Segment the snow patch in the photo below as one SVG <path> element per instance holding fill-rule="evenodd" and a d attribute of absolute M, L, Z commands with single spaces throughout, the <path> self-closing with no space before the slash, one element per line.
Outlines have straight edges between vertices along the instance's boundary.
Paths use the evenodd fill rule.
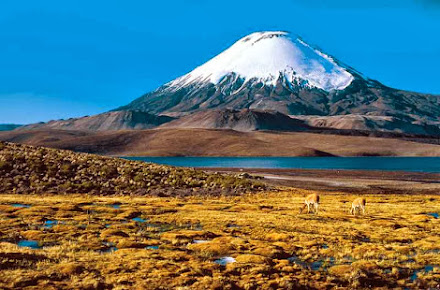
<path fill-rule="evenodd" d="M 327 91 L 344 89 L 352 83 L 354 76 L 345 68 L 337 64 L 333 58 L 314 48 L 306 43 L 298 37 L 292 37 L 286 32 L 276 31 L 274 32 L 257 32 L 243 38 L 222 53 L 191 72 L 175 80 L 168 84 L 170 88 L 178 89 L 189 85 L 210 83 L 219 84 L 224 77 L 232 73 L 247 81 L 256 79 L 267 85 L 275 85 L 280 77 L 284 78 L 289 82 L 293 83 L 297 81 L 311 87 L 315 87 Z"/>

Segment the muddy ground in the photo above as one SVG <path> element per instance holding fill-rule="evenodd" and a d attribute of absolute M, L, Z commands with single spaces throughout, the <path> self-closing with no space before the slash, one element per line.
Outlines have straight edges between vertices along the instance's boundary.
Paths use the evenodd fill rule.
<path fill-rule="evenodd" d="M 387 171 L 331 170 L 280 169 L 247 169 L 225 168 L 205 168 L 206 171 L 230 173 L 248 173 L 268 184 L 275 186 L 288 186 L 305 189 L 337 192 L 340 191 L 349 193 L 364 194 L 440 194 L 440 173 L 434 173 Z"/>

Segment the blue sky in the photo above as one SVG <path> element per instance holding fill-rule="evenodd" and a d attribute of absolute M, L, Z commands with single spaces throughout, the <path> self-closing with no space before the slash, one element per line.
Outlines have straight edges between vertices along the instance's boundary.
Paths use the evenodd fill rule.
<path fill-rule="evenodd" d="M 123 105 L 166 82 L 191 70 L 222 51 L 242 37 L 252 32 L 263 30 L 287 30 L 300 35 L 308 42 L 315 45 L 370 77 L 393 87 L 415 91 L 440 94 L 439 70 L 440 66 L 440 0 L 383 0 L 357 1 L 349 0 L 232 1 L 228 0 L 218 1 L 198 0 L 176 1 L 115 1 L 3 0 L 0 11 L 0 123 L 27 123 L 95 114 Z"/>

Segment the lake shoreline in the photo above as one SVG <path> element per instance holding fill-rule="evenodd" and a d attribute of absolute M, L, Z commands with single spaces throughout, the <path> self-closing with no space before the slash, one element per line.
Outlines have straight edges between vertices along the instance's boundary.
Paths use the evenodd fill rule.
<path fill-rule="evenodd" d="M 262 180 L 270 185 L 292 187 L 310 190 L 341 192 L 363 194 L 440 194 L 440 173 L 411 172 L 393 171 L 355 170 L 335 170 L 307 169 L 263 169 L 249 168 L 245 169 L 233 168 L 197 168 L 210 172 L 233 173 L 247 173 Z"/>
<path fill-rule="evenodd" d="M 440 157 L 345 157 L 341 158 L 329 157 L 279 157 L 196 157 L 152 157 L 148 156 L 136 157 L 122 156 L 118 158 L 136 161 L 148 162 L 179 167 L 210 168 L 225 168 L 248 169 L 263 169 L 322 170 L 353 170 L 368 171 L 413 172 L 440 173 Z"/>
<path fill-rule="evenodd" d="M 366 158 L 362 160 L 355 158 L 343 158 L 342 162 L 335 162 L 334 158 L 242 158 L 232 158 L 190 157 L 186 158 L 160 157 L 153 158 L 147 157 L 129 158 L 129 159 L 147 162 L 155 162 L 180 167 L 192 167 L 209 172 L 217 172 L 231 174 L 249 174 L 269 185 L 274 186 L 292 187 L 310 190 L 366 194 L 440 194 L 440 173 L 435 164 L 440 164 L 440 160 L 428 158 L 410 159 L 398 157 L 392 158 Z M 282 168 L 287 164 L 305 167 L 321 165 L 330 167 L 341 165 L 348 167 L 352 166 L 365 167 L 371 169 L 339 169 L 299 168 Z M 380 168 L 409 168 L 419 170 L 431 169 L 436 172 L 428 172 L 405 170 L 381 170 Z M 271 168 L 257 168 L 262 164 Z M 202 166 L 206 164 L 219 166 Z M 409 160 L 416 162 L 410 164 Z M 234 167 L 228 166 L 233 163 Z M 250 168 L 245 165 L 252 165 Z M 289 160 L 294 161 L 289 164 Z"/>

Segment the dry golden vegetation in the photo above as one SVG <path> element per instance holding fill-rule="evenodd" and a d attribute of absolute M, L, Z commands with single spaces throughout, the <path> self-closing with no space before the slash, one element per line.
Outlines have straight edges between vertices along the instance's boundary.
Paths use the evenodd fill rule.
<path fill-rule="evenodd" d="M 321 194 L 320 214 L 298 214 L 305 197 L 312 191 L 287 189 L 280 192 L 259 193 L 232 197 L 200 197 L 194 196 L 182 198 L 134 197 L 102 197 L 87 195 L 0 195 L 0 288 L 55 288 L 148 289 L 186 287 L 193 289 L 248 289 L 352 288 L 380 287 L 385 288 L 419 288 L 440 287 L 440 219 L 434 214 L 440 212 L 439 196 L 413 195 L 366 195 L 367 205 L 365 216 L 353 216 L 348 213 L 354 196 L 343 193 Z M 36 249 L 17 246 L 32 240 Z"/>
<path fill-rule="evenodd" d="M 169 196 L 204 195 L 204 194 L 215 195 L 223 194 L 236 195 L 251 190 L 263 189 L 264 185 L 260 183 L 228 174 L 207 173 L 199 170 L 178 168 L 147 163 L 104 157 L 82 153 L 16 144 L 0 142 L 0 192 L 29 193 L 73 193 L 137 195 Z"/>

